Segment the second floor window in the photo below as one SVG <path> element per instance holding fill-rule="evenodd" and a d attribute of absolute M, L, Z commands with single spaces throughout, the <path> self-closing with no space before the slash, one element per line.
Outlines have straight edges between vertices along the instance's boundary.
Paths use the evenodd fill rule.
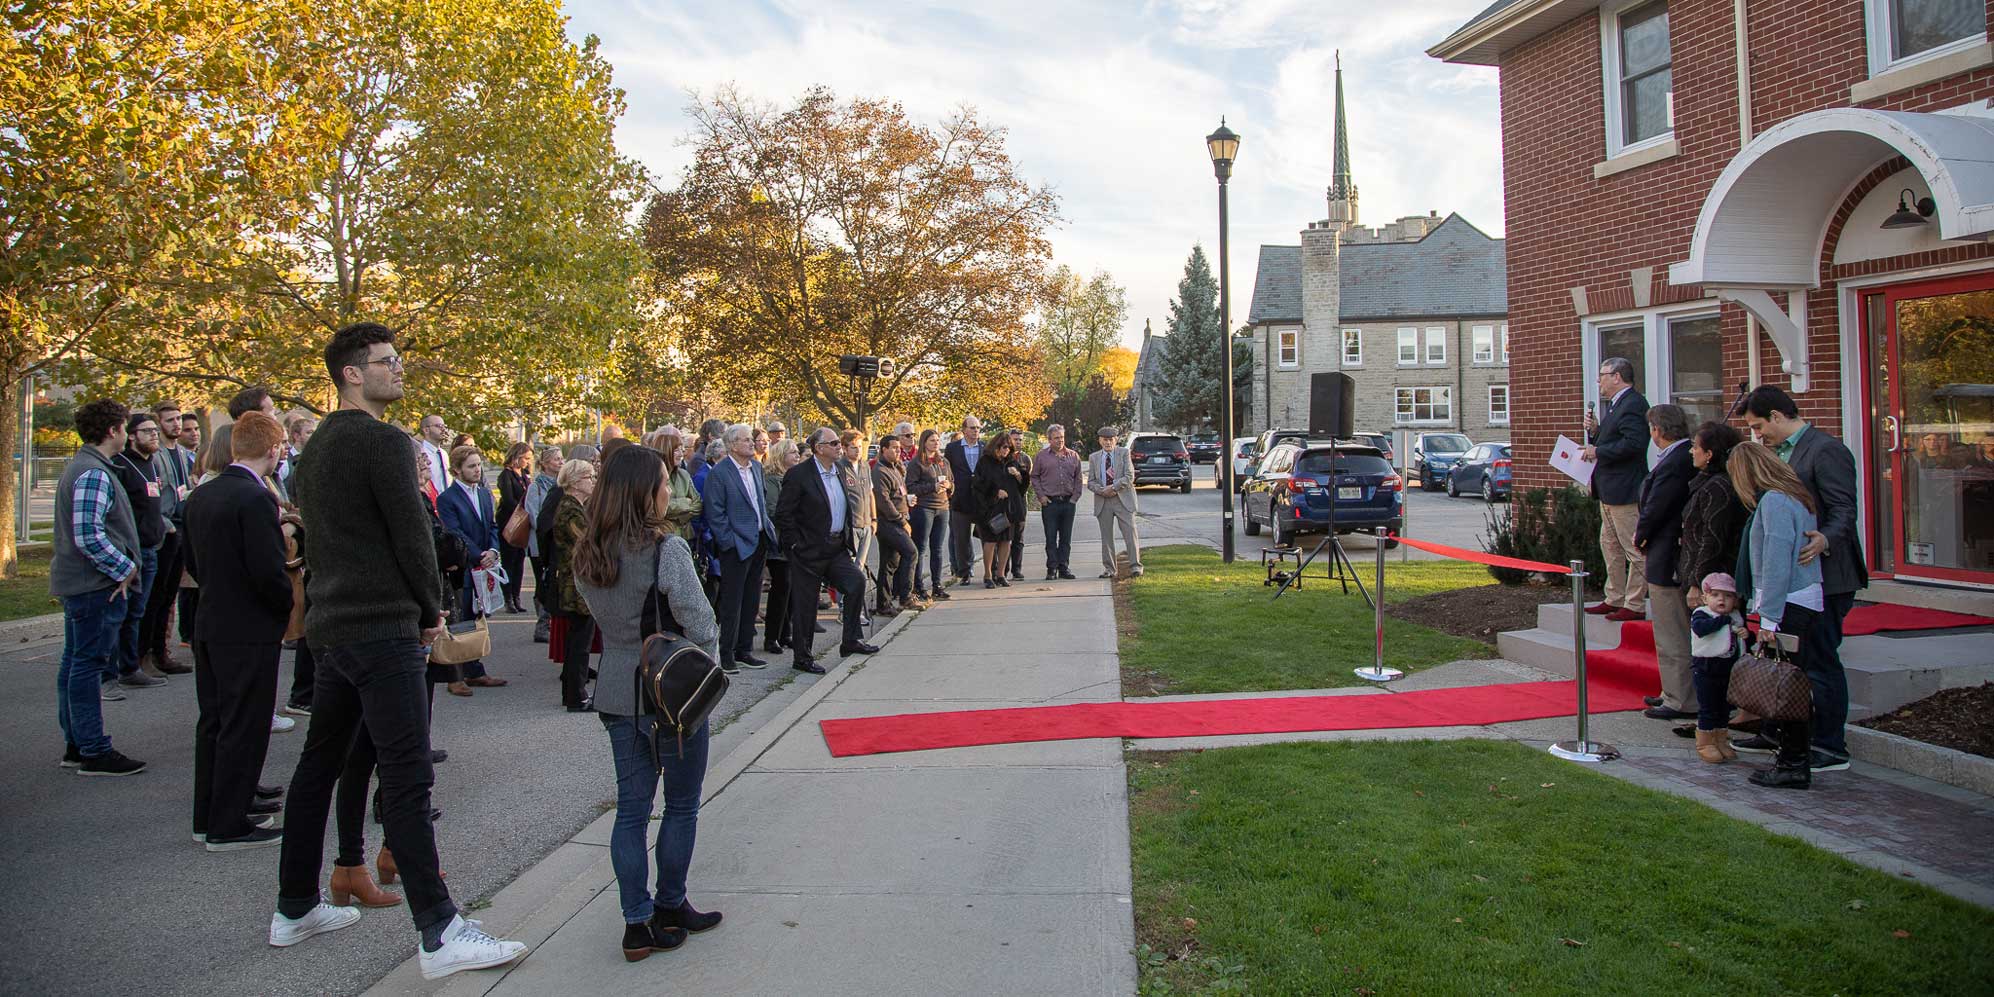
<path fill-rule="evenodd" d="M 1495 359 L 1495 330 L 1493 326 L 1479 325 L 1472 328 L 1473 362 L 1478 363 L 1493 363 Z"/>
<path fill-rule="evenodd" d="M 1668 11 L 1665 0 L 1621 6 L 1607 13 L 1603 40 L 1608 82 L 1607 109 L 1611 155 L 1666 136 L 1673 130 L 1672 65 Z"/>
<path fill-rule="evenodd" d="M 1281 368 L 1294 368 L 1299 366 L 1298 334 L 1296 330 L 1290 329 L 1284 329 L 1279 332 L 1278 341 L 1278 363 Z"/>
<path fill-rule="evenodd" d="M 1942 54 L 1986 40 L 1987 14 L 1985 4 L 1976 0 L 1866 0 L 1871 69 L 1873 75 L 1896 67 L 1900 64 Z"/>
<path fill-rule="evenodd" d="M 1402 327 L 1397 330 L 1398 352 L 1398 365 L 1417 365 L 1419 357 L 1418 331 L 1412 328 Z"/>
<path fill-rule="evenodd" d="M 1446 329 L 1442 327 L 1430 327 L 1425 330 L 1426 360 L 1427 364 L 1445 364 L 1447 357 Z"/>
<path fill-rule="evenodd" d="M 1362 366 L 1362 329 L 1343 329 L 1342 333 L 1343 349 L 1343 365 L 1349 367 Z"/>

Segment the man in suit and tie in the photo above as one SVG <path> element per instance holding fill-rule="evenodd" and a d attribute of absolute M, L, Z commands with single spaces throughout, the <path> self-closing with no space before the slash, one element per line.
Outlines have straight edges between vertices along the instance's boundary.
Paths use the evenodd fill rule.
<path fill-rule="evenodd" d="M 950 519 L 949 534 L 951 567 L 958 585 L 967 583 L 974 568 L 975 546 L 971 535 L 977 512 L 971 477 L 984 451 L 981 439 L 981 421 L 972 414 L 962 420 L 960 438 L 948 444 L 944 452 L 954 486 L 950 500 Z"/>
<path fill-rule="evenodd" d="M 1114 578 L 1117 574 L 1114 535 L 1115 526 L 1120 526 L 1132 576 L 1142 575 L 1135 521 L 1136 507 L 1135 482 L 1132 463 L 1127 448 L 1117 446 L 1118 432 L 1114 426 L 1103 426 L 1098 433 L 1100 448 L 1089 458 L 1087 488 L 1094 496 L 1094 511 L 1101 533 L 1101 553 L 1104 566 L 1101 578 Z"/>
<path fill-rule="evenodd" d="M 1655 466 L 1642 483 L 1634 546 L 1642 554 L 1662 689 L 1659 703 L 1651 702 L 1644 715 L 1661 720 L 1695 719 L 1698 708 L 1691 662 L 1689 611 L 1676 567 L 1682 516 L 1696 472 L 1688 443 L 1690 429 L 1686 412 L 1672 403 L 1652 406 L 1646 414 L 1651 439 L 1661 452 Z"/>
<path fill-rule="evenodd" d="M 837 463 L 841 447 L 837 433 L 829 427 L 819 427 L 806 439 L 810 459 L 798 463 L 785 474 L 773 518 L 778 537 L 788 550 L 791 579 L 791 610 L 794 633 L 807 636 L 815 631 L 818 591 L 827 583 L 840 594 L 843 629 L 840 650 L 844 655 L 877 653 L 878 648 L 864 641 L 860 618 L 865 578 L 851 559 L 853 519 Z M 825 670 L 810 657 L 808 640 L 795 642 L 793 669 L 821 675 Z"/>
<path fill-rule="evenodd" d="M 1813 771 L 1836 771 L 1849 767 L 1844 728 L 1848 710 L 1847 680 L 1839 655 L 1844 620 L 1854 605 L 1855 593 L 1867 585 L 1868 578 L 1857 510 L 1857 477 L 1852 453 L 1843 442 L 1801 419 L 1794 399 L 1777 387 L 1762 384 L 1747 395 L 1743 404 L 1745 424 L 1786 461 L 1814 497 L 1819 531 L 1809 533 L 1799 555 L 1803 564 L 1820 557 L 1825 611 L 1802 637 L 1802 656 L 1813 688 Z M 1740 745 L 1756 747 L 1751 739 Z"/>
<path fill-rule="evenodd" d="M 481 452 L 475 446 L 465 445 L 448 452 L 453 473 L 447 486 L 442 488 L 436 503 L 439 518 L 444 526 L 461 537 L 474 557 L 478 558 L 477 567 L 489 571 L 499 564 L 498 536 L 493 495 L 485 484 Z M 457 621 L 464 622 L 477 618 L 473 594 L 476 583 L 473 571 L 465 571 L 457 606 Z M 507 680 L 489 675 L 481 661 L 471 661 L 460 666 L 467 686 L 496 687 L 507 685 Z M 452 687 L 452 691 L 462 694 L 466 691 Z"/>
<path fill-rule="evenodd" d="M 1602 410 L 1597 420 L 1589 411 L 1585 420 L 1589 443 L 1581 456 L 1595 464 L 1590 489 L 1602 508 L 1600 541 L 1607 573 L 1604 601 L 1585 610 L 1617 622 L 1646 619 L 1647 586 L 1642 556 L 1633 540 L 1639 517 L 1640 487 L 1648 472 L 1646 457 L 1649 436 L 1646 420 L 1648 402 L 1632 385 L 1635 370 L 1629 360 L 1616 356 L 1602 361 L 1596 375 Z"/>
<path fill-rule="evenodd" d="M 717 610 L 719 658 L 723 671 L 736 674 L 740 667 L 763 669 L 769 662 L 754 655 L 755 614 L 766 558 L 776 534 L 767 501 L 762 468 L 754 459 L 753 427 L 742 422 L 726 427 L 720 436 L 728 455 L 708 469 L 701 492 L 703 511 L 721 573 Z"/>
<path fill-rule="evenodd" d="M 282 638 L 293 606 L 277 504 L 260 479 L 271 472 L 282 449 L 284 434 L 273 418 L 252 410 L 236 420 L 230 447 L 234 462 L 216 478 L 190 496 L 186 508 L 185 564 L 203 589 L 194 628 L 195 681 L 199 713 L 194 768 L 193 834 L 211 853 L 280 845 L 283 832 L 250 824 L 252 815 L 278 810 L 277 803 L 260 804 L 254 796 L 268 747 Z"/>
<path fill-rule="evenodd" d="M 423 418 L 419 425 L 421 450 L 430 467 L 429 489 L 431 499 L 434 500 L 452 484 L 450 469 L 449 451 L 452 435 L 441 415 L 428 415 Z"/>

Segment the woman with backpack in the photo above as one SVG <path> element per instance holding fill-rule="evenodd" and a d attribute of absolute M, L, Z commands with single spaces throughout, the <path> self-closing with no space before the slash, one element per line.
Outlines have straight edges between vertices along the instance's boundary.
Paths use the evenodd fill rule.
<path fill-rule="evenodd" d="M 574 584 L 604 637 L 593 704 L 610 738 L 617 780 L 617 814 L 610 846 L 626 928 L 621 949 L 629 962 L 682 945 L 688 933 L 717 927 L 721 914 L 695 910 L 685 895 L 708 751 L 708 726 L 704 722 L 682 739 L 645 708 L 637 687 L 647 605 L 653 605 L 658 632 L 679 634 L 718 660 L 718 626 L 686 542 L 668 525 L 672 488 L 662 456 L 644 447 L 625 447 L 604 463 L 598 487 L 588 502 L 585 528 L 573 551 Z M 665 805 L 655 847 L 657 894 L 651 892 L 645 846 L 649 815 L 662 780 Z"/>

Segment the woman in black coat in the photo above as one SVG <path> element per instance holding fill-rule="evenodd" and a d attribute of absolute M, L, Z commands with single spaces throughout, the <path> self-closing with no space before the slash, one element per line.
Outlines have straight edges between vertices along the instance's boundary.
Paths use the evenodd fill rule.
<path fill-rule="evenodd" d="M 1734 571 L 1748 514 L 1736 495 L 1727 472 L 1727 458 L 1742 437 L 1729 425 L 1712 421 L 1701 425 L 1691 437 L 1691 457 L 1699 472 L 1689 485 L 1689 496 L 1683 508 L 1677 560 L 1678 571 L 1691 611 L 1702 604 L 1700 583 L 1710 573 Z"/>
<path fill-rule="evenodd" d="M 531 445 L 521 441 L 510 448 L 498 477 L 500 500 L 494 514 L 501 533 L 499 544 L 501 563 L 507 578 L 502 589 L 507 611 L 516 614 L 525 612 L 520 603 L 526 548 L 513 546 L 503 539 L 503 530 L 523 501 L 531 481 L 529 466 L 533 459 Z"/>
<path fill-rule="evenodd" d="M 972 477 L 972 490 L 977 508 L 973 533 L 983 543 L 984 588 L 1009 587 L 1005 574 L 1015 530 L 1024 520 L 1027 477 L 1014 460 L 1016 445 L 1011 434 L 1002 433 L 992 441 L 979 461 Z M 1003 520 L 1000 529 L 998 523 L 1000 516 Z"/>

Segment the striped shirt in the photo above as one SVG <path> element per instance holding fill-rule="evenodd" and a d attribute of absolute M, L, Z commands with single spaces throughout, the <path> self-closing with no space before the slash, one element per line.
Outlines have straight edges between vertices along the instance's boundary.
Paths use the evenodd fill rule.
<path fill-rule="evenodd" d="M 135 567 L 133 561 L 111 543 L 105 527 L 106 517 L 112 505 L 111 489 L 120 487 L 104 470 L 93 468 L 84 472 L 75 480 L 72 503 L 71 528 L 76 546 L 98 570 L 115 581 L 121 581 L 131 575 Z"/>

